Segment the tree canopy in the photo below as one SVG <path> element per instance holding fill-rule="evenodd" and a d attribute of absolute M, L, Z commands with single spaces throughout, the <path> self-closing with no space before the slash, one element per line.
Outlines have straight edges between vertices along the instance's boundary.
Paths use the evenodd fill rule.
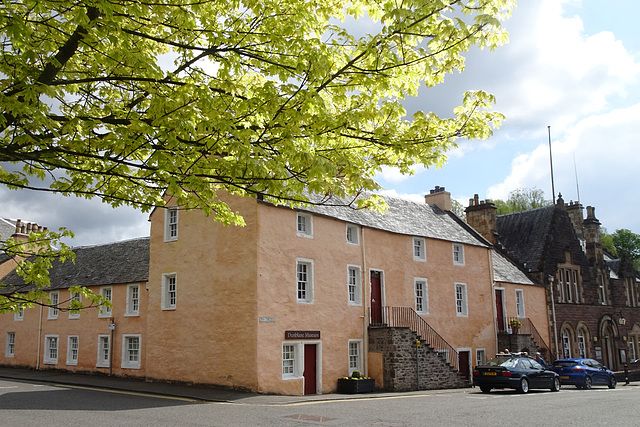
<path fill-rule="evenodd" d="M 623 256 L 624 253 L 629 257 L 636 270 L 640 270 L 640 235 L 637 234 L 627 229 L 618 229 L 612 234 L 606 234 L 606 231 L 601 237 L 602 246 L 613 255 L 619 257 Z"/>
<path fill-rule="evenodd" d="M 551 205 L 553 201 L 545 200 L 543 191 L 535 187 L 533 188 L 519 188 L 512 191 L 506 201 L 498 200 L 493 201 L 497 209 L 496 214 L 500 215 L 528 210 L 540 207 Z"/>
<path fill-rule="evenodd" d="M 374 177 L 385 165 L 410 174 L 414 166 L 440 166 L 446 161 L 446 153 L 458 138 L 486 139 L 505 117 L 491 110 L 494 96 L 480 90 L 468 91 L 450 117 L 419 111 L 409 117 L 401 101 L 416 95 L 421 84 L 429 87 L 442 83 L 447 73 L 464 70 L 464 53 L 472 47 L 493 49 L 508 40 L 500 21 L 509 16 L 514 0 L 343 1 L 287 0 L 199 1 L 195 0 L 95 2 L 25 0 L 1 3 L 2 48 L 0 66 L 0 184 L 14 190 L 28 189 L 99 198 L 113 206 L 127 204 L 146 211 L 164 204 L 163 195 L 169 192 L 185 209 L 200 209 L 226 224 L 242 224 L 242 218 L 218 198 L 221 191 L 244 196 L 260 195 L 273 203 L 308 203 L 307 192 L 348 198 L 381 188 Z M 376 196 L 358 202 L 358 207 L 384 208 Z"/>

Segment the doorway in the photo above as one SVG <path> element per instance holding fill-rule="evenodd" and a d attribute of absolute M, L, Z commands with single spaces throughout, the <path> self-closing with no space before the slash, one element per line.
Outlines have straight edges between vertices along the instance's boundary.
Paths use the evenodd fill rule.
<path fill-rule="evenodd" d="M 472 380 L 470 375 L 471 369 L 471 359 L 470 355 L 471 353 L 470 349 L 458 349 L 458 365 L 459 373 L 468 381 Z"/>
<path fill-rule="evenodd" d="M 317 393 L 317 344 L 304 344 L 304 370 L 303 374 L 304 380 L 304 395 Z"/>
<path fill-rule="evenodd" d="M 383 308 L 382 295 L 382 272 L 372 270 L 370 273 L 371 295 L 371 324 L 383 324 L 383 313 L 382 306 Z"/>
<path fill-rule="evenodd" d="M 504 305 L 504 294 L 505 290 L 496 288 L 495 291 L 496 313 L 496 319 L 497 331 L 501 332 L 506 330 L 505 324 Z"/>

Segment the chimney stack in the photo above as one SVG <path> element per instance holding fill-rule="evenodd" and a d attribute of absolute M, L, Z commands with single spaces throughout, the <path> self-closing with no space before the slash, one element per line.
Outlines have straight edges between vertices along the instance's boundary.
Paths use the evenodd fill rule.
<path fill-rule="evenodd" d="M 469 205 L 465 210 L 468 225 L 472 227 L 494 246 L 498 245 L 498 238 L 496 213 L 497 209 L 494 203 L 489 200 L 479 200 L 478 194 L 475 194 L 473 199 L 469 199 Z"/>
<path fill-rule="evenodd" d="M 447 211 L 451 211 L 452 207 L 451 201 L 451 197 L 450 193 L 445 191 L 445 187 L 436 186 L 429 194 L 425 195 L 425 203 L 435 205 L 441 209 Z"/>
<path fill-rule="evenodd" d="M 595 216 L 595 207 L 587 206 L 587 216 L 583 222 L 584 236 L 586 243 L 586 252 L 588 260 L 594 265 L 601 265 L 604 261 L 603 250 L 600 238 L 600 226 L 601 224 Z"/>
<path fill-rule="evenodd" d="M 570 203 L 565 203 L 565 208 L 571 220 L 573 226 L 576 233 L 579 237 L 584 238 L 583 217 L 583 206 L 579 202 L 575 202 L 571 201 Z"/>

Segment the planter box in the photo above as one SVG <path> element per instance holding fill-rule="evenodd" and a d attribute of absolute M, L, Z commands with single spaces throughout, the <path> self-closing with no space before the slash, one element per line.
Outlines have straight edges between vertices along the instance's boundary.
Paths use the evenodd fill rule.
<path fill-rule="evenodd" d="M 351 394 L 360 393 L 373 392 L 375 387 L 375 379 L 351 379 L 339 378 L 338 381 L 338 392 L 341 393 Z"/>

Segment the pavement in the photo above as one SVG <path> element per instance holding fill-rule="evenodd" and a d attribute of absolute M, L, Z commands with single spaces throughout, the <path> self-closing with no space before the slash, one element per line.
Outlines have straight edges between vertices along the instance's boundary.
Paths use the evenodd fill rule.
<path fill-rule="evenodd" d="M 425 390 L 409 392 L 376 392 L 360 394 L 342 394 L 334 393 L 299 396 L 290 396 L 262 394 L 218 388 L 210 386 L 144 380 L 139 378 L 111 376 L 99 374 L 75 373 L 65 371 L 48 369 L 38 370 L 26 368 L 0 366 L 0 379 L 6 379 L 31 382 L 46 383 L 57 385 L 119 391 L 193 400 L 203 402 L 221 402 L 252 405 L 289 405 L 323 401 L 353 399 L 366 399 L 418 395 L 476 391 L 476 389 Z"/>

